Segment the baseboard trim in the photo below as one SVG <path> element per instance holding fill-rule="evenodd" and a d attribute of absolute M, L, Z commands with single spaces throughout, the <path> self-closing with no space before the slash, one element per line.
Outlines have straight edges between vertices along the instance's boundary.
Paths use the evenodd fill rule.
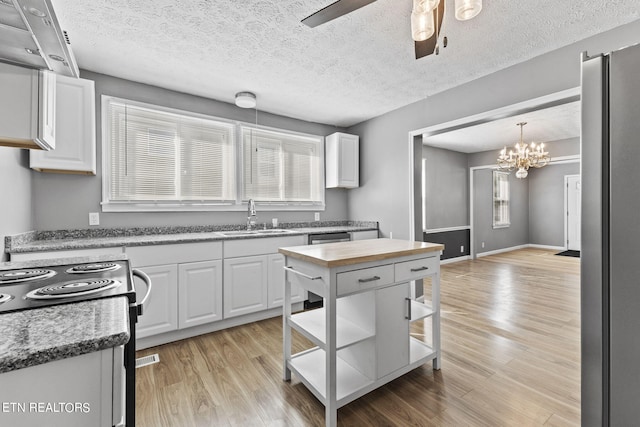
<path fill-rule="evenodd" d="M 151 336 L 136 339 L 136 350 L 140 350 L 164 344 L 171 342 L 189 338 L 237 326 L 278 316 L 282 316 L 282 307 L 278 307 L 245 315 L 222 320 L 206 324 L 173 331 Z M 292 312 L 301 311 L 303 308 L 303 303 L 299 302 L 292 304 Z"/>
<path fill-rule="evenodd" d="M 566 248 L 562 246 L 541 245 L 537 244 L 530 244 L 529 247 L 531 248 L 544 249 L 553 250 L 557 250 L 561 251 L 566 250 Z"/>
<path fill-rule="evenodd" d="M 566 248 L 562 246 L 541 245 L 537 244 L 526 244 L 505 248 L 495 250 L 486 252 L 478 253 L 476 255 L 477 258 L 493 255 L 506 252 L 522 249 L 529 248 L 543 249 L 550 250 L 560 250 L 558 251 L 566 250 Z M 445 264 L 445 261 L 442 261 L 441 264 Z M 457 260 L 458 258 L 454 258 Z"/>
<path fill-rule="evenodd" d="M 505 248 L 475 254 L 477 258 L 508 252 L 516 250 L 528 248 L 530 244 L 523 244 L 525 245 L 521 245 Z"/>
<path fill-rule="evenodd" d="M 446 260 L 441 260 L 440 264 L 442 265 L 449 264 L 462 261 L 470 260 L 471 258 L 468 254 L 467 256 L 463 256 L 445 259 Z"/>

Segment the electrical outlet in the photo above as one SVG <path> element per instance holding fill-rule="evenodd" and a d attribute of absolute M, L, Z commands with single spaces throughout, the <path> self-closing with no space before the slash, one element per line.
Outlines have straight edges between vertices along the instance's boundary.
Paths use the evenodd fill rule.
<path fill-rule="evenodd" d="M 460 248 L 460 252 L 463 253 L 464 253 L 464 245 L 461 245 Z"/>
<path fill-rule="evenodd" d="M 90 212 L 89 215 L 89 225 L 97 226 L 100 223 L 99 218 L 99 213 L 97 212 Z"/>
<path fill-rule="evenodd" d="M 320 214 L 319 212 L 315 212 L 314 216 L 314 220 L 316 221 L 320 221 Z"/>
<path fill-rule="evenodd" d="M 486 247 L 485 246 L 485 242 L 482 242 L 481 245 L 482 248 Z"/>

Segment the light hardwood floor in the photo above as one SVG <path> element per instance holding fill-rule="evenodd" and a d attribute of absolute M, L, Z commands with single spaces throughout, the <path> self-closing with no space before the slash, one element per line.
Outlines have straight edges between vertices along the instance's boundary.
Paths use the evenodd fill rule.
<path fill-rule="evenodd" d="M 346 426 L 541 426 L 580 425 L 580 368 L 579 259 L 553 255 L 552 250 L 526 249 L 442 266 L 442 369 L 434 372 L 428 363 L 340 409 L 337 423 Z M 282 318 L 274 318 L 140 351 L 138 357 L 159 352 L 160 362 L 137 370 L 137 426 L 324 426 L 324 408 L 294 375 L 291 383 L 282 381 Z M 310 347 L 310 343 L 298 335 L 294 336 L 294 352 Z M 418 325 L 411 331 L 417 337 L 430 328 Z M 430 286 L 424 287 L 428 300 Z"/>

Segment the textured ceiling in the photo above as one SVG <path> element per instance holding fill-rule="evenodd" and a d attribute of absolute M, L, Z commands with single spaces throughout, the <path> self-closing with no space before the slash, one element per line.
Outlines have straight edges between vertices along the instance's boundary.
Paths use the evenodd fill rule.
<path fill-rule="evenodd" d="M 427 136 L 423 140 L 426 145 L 433 146 L 450 150 L 468 153 L 499 149 L 505 146 L 510 147 L 520 140 L 520 129 L 517 123 L 526 122 L 523 133 L 525 142 L 542 142 L 546 143 L 580 136 L 580 102 L 576 101 L 557 106 L 530 112 L 492 121 L 478 125 L 463 128 L 431 136 Z"/>
<path fill-rule="evenodd" d="M 300 23 L 301 19 L 332 2 L 328 0 L 94 0 L 90 1 L 52 0 L 62 28 L 68 31 L 79 66 L 85 69 L 232 103 L 237 91 L 251 91 L 257 94 L 259 110 L 326 124 L 349 126 L 498 70 L 640 18 L 638 0 L 593 0 L 577 1 L 539 0 L 485 0 L 482 12 L 473 20 L 459 23 L 453 16 L 453 0 L 449 0 L 443 27 L 450 45 L 438 55 L 415 60 L 410 32 L 411 0 L 379 0 L 350 14 L 315 28 L 309 28 Z"/>

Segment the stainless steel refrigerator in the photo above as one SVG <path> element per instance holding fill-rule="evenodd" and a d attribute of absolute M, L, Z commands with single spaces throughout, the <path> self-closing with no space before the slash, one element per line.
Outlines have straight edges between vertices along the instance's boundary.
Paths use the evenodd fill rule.
<path fill-rule="evenodd" d="M 582 402 L 582 426 L 640 426 L 640 44 L 606 54 L 594 56 L 583 55 L 582 72 L 582 146 L 581 150 L 582 214 L 581 290 Z"/>

